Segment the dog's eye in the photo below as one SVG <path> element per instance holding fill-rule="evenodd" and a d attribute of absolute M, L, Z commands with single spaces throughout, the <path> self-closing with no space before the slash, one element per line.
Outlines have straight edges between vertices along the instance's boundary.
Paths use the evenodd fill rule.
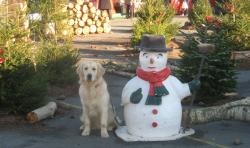
<path fill-rule="evenodd" d="M 86 70 L 88 70 L 88 67 L 83 68 Z"/>
<path fill-rule="evenodd" d="M 97 68 L 92 68 L 93 71 L 97 70 L 95 69 Z"/>

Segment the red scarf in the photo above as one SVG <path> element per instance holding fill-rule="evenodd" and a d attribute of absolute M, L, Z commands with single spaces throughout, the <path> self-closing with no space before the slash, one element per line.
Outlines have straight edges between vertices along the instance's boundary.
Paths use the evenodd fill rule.
<path fill-rule="evenodd" d="M 166 79 L 168 78 L 168 77 L 171 73 L 171 72 L 170 68 L 164 68 L 163 70 L 156 72 L 155 71 L 149 72 L 145 71 L 140 68 L 137 68 L 136 73 L 138 77 L 144 80 L 149 82 L 150 83 L 149 96 L 154 96 L 155 94 L 155 88 L 157 87 L 164 86 L 162 82 Z"/>

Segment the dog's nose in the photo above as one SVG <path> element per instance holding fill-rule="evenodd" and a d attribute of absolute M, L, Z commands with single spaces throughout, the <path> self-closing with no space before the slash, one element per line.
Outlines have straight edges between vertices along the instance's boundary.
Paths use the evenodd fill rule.
<path fill-rule="evenodd" d="M 87 75 L 87 80 L 90 81 L 92 80 L 92 75 L 90 74 Z"/>

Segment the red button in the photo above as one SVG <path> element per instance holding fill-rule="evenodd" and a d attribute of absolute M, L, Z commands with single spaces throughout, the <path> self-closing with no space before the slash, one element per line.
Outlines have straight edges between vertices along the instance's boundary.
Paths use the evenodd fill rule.
<path fill-rule="evenodd" d="M 152 124 L 152 128 L 153 126 L 154 128 L 158 126 L 157 122 L 153 122 Z"/>
<path fill-rule="evenodd" d="M 152 112 L 154 115 L 158 114 L 158 110 L 157 109 L 153 109 Z"/>

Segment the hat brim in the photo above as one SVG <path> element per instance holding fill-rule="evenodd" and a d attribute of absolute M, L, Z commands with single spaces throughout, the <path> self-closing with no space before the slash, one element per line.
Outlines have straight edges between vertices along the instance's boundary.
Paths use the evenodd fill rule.
<path fill-rule="evenodd" d="M 135 49 L 139 49 L 141 51 L 154 52 L 166 52 L 174 50 L 171 48 L 147 48 L 139 46 L 134 46 Z"/>

